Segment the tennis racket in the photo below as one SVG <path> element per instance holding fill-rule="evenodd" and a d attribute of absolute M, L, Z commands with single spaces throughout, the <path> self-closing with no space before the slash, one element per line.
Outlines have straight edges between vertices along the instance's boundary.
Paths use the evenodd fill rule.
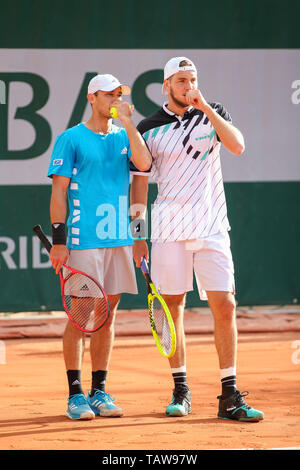
<path fill-rule="evenodd" d="M 176 348 L 176 335 L 175 328 L 171 314 L 167 305 L 162 296 L 158 292 L 150 277 L 147 263 L 145 258 L 143 257 L 141 264 L 141 269 L 146 281 L 148 296 L 148 303 L 150 324 L 155 341 L 158 349 L 162 355 L 168 358 L 172 357 L 174 355 Z"/>
<path fill-rule="evenodd" d="M 82 331 L 88 333 L 92 333 L 100 329 L 106 322 L 110 314 L 110 307 L 107 295 L 102 287 L 97 281 L 87 274 L 78 270 L 72 268 L 64 264 L 59 273 L 61 290 L 61 294 L 63 306 L 66 313 L 74 325 Z M 49 254 L 52 246 L 48 239 L 43 232 L 40 225 L 36 225 L 33 230 L 38 237 Z"/>

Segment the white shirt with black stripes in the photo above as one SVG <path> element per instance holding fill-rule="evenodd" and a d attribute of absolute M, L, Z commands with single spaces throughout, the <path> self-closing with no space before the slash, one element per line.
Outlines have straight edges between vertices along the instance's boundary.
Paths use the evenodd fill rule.
<path fill-rule="evenodd" d="M 161 109 L 151 116 L 141 121 L 137 127 L 144 138 L 153 157 L 151 176 L 158 186 L 158 194 L 151 212 L 151 223 L 152 227 L 151 240 L 161 242 L 197 239 L 205 238 L 218 233 L 230 230 L 227 212 L 220 158 L 220 151 L 221 143 L 212 125 L 206 115 L 201 111 L 190 107 L 184 116 L 179 116 L 169 110 L 166 102 Z M 229 114 L 220 103 L 209 103 L 227 121 L 232 122 Z M 132 168 L 132 173 L 143 174 Z"/>

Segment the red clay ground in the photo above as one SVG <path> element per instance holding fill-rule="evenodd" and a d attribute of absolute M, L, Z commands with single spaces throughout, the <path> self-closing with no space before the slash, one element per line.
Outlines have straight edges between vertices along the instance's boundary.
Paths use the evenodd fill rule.
<path fill-rule="evenodd" d="M 248 390 L 250 394 L 246 401 L 265 412 L 265 420 L 258 423 L 240 423 L 216 419 L 217 396 L 220 392 L 218 362 L 209 321 L 205 316 L 197 315 L 198 325 L 207 323 L 207 332 L 187 333 L 187 366 L 189 382 L 192 394 L 192 413 L 186 417 L 178 418 L 165 417 L 164 411 L 171 398 L 172 384 L 167 360 L 161 356 L 155 346 L 152 336 L 148 334 L 127 335 L 126 328 L 121 328 L 123 313 L 119 313 L 117 325 L 117 333 L 106 390 L 115 396 L 118 404 L 125 411 L 122 418 L 97 418 L 91 421 L 72 421 L 65 417 L 67 385 L 62 354 L 61 337 L 29 337 L 18 337 L 6 320 L 0 321 L 0 337 L 4 343 L 6 355 L 5 363 L 0 365 L 0 450 L 192 450 L 215 449 L 273 449 L 300 448 L 300 330 L 297 326 L 299 315 L 284 318 L 280 325 L 279 316 L 274 317 L 274 331 L 254 331 L 258 326 L 247 327 L 240 317 L 238 358 L 238 386 L 241 391 Z M 89 339 L 87 339 L 82 376 L 85 392 L 90 389 Z M 19 331 L 26 327 L 26 322 L 19 321 Z M 294 331 L 289 330 L 290 323 L 294 325 Z M 134 331 L 134 321 L 130 324 Z"/>

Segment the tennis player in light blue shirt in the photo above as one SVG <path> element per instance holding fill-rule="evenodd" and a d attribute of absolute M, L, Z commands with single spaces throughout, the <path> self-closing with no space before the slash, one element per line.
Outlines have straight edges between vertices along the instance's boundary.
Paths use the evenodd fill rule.
<path fill-rule="evenodd" d="M 130 94 L 130 88 L 111 75 L 95 75 L 89 84 L 87 98 L 93 110 L 90 119 L 61 133 L 56 139 L 47 176 L 53 179 L 50 207 L 50 215 L 52 227 L 52 248 L 50 252 L 50 259 L 57 274 L 65 262 L 74 268 L 85 272 L 101 283 L 108 295 L 111 315 L 102 328 L 91 335 L 90 348 L 92 367 L 92 379 L 91 388 L 86 397 L 82 388 L 81 377 L 83 342 L 83 333 L 68 320 L 63 338 L 63 350 L 69 388 L 68 403 L 66 414 L 70 419 L 93 419 L 96 415 L 107 416 L 121 416 L 124 411 L 114 403 L 114 399 L 105 390 L 106 379 L 114 338 L 114 318 L 122 292 L 137 293 L 137 288 L 132 253 L 132 237 L 129 231 L 128 203 L 129 183 L 129 162 L 133 163 L 135 167 L 142 171 L 148 170 L 151 166 L 152 158 L 144 141 L 132 121 L 133 108 L 126 102 L 122 101 L 122 94 Z M 118 116 L 124 127 L 118 127 L 112 123 L 110 110 L 113 105 L 116 109 Z M 66 218 L 68 227 L 68 242 L 66 236 Z"/>
<path fill-rule="evenodd" d="M 131 151 L 128 136 L 125 129 L 112 124 L 108 134 L 96 133 L 88 128 L 85 124 L 81 123 L 59 135 L 55 142 L 48 174 L 51 178 L 57 174 L 71 179 L 68 188 L 68 204 L 69 208 L 68 227 L 69 238 L 66 246 L 71 249 L 84 249 L 131 245 L 133 241 L 129 230 L 128 209 L 129 163 L 131 156 Z"/>

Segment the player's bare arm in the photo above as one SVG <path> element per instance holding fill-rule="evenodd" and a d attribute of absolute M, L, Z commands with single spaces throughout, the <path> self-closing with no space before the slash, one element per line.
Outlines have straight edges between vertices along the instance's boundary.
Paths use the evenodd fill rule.
<path fill-rule="evenodd" d="M 147 203 L 148 191 L 148 177 L 139 175 L 133 175 L 130 191 L 130 201 L 131 215 L 132 219 L 139 219 L 146 220 Z M 148 252 L 148 246 L 146 240 L 135 240 L 133 247 L 133 257 L 137 267 L 140 267 L 143 256 L 144 256 L 148 262 L 149 255 Z"/>
<path fill-rule="evenodd" d="M 70 178 L 58 175 L 53 175 L 52 189 L 50 205 L 50 216 L 52 224 L 59 223 L 65 223 L 67 212 L 67 190 L 70 182 Z M 58 274 L 63 264 L 65 264 L 69 256 L 69 252 L 65 245 L 61 244 L 53 245 L 53 246 L 50 252 L 50 258 L 52 265 L 56 272 Z"/>
<path fill-rule="evenodd" d="M 141 171 L 147 171 L 150 167 L 152 162 L 152 158 L 143 138 L 137 130 L 131 118 L 133 113 L 133 108 L 126 102 L 119 100 L 117 100 L 111 104 L 117 108 L 118 116 L 125 128 L 129 139 L 131 151 L 131 159 L 137 169 Z"/>
<path fill-rule="evenodd" d="M 241 132 L 234 126 L 221 117 L 207 102 L 203 96 L 200 90 L 197 89 L 193 90 L 189 90 L 186 94 L 187 102 L 195 108 L 200 110 L 205 113 L 208 118 L 213 126 L 221 141 L 224 146 L 233 154 L 238 155 L 242 154 L 245 148 L 244 138 Z"/>

